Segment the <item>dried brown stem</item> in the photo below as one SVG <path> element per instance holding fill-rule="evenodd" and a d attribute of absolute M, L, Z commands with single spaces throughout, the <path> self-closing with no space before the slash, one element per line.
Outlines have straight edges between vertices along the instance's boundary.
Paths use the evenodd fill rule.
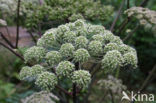
<path fill-rule="evenodd" d="M 119 28 L 117 33 L 116 34 L 116 35 L 120 35 L 120 34 L 124 29 L 128 23 L 132 20 L 132 17 L 127 17 L 120 25 L 118 28 Z M 149 0 L 144 0 L 139 6 L 143 7 L 147 5 L 145 4 L 147 4 Z"/>
<path fill-rule="evenodd" d="M 110 30 L 111 31 L 113 32 L 115 25 L 116 24 L 118 19 L 119 19 L 121 12 L 122 9 L 125 3 L 125 0 L 123 0 L 118 11 L 117 15 L 112 24 Z"/>
<path fill-rule="evenodd" d="M 72 96 L 68 91 L 67 91 L 63 88 L 58 85 L 55 87 L 57 88 L 69 96 L 73 97 Z"/>
<path fill-rule="evenodd" d="M 127 0 L 127 9 L 131 8 L 130 7 L 130 4 L 129 0 Z"/>
<path fill-rule="evenodd" d="M 28 31 L 32 39 L 35 43 L 37 42 L 36 38 L 34 36 L 31 31 Z"/>
<path fill-rule="evenodd" d="M 97 64 L 94 71 L 91 72 L 92 77 L 96 74 L 101 66 L 101 64 Z"/>
<path fill-rule="evenodd" d="M 1 42 L 0 41 L 0 45 L 1 45 L 7 49 L 11 52 L 18 57 L 23 61 L 24 61 L 24 60 L 23 56 L 22 56 L 9 47 Z"/>
<path fill-rule="evenodd" d="M 3 40 L 4 38 L 4 40 L 11 48 L 15 48 L 11 42 L 3 35 L 4 34 L 0 32 L 0 36 L 1 36 Z"/>
<path fill-rule="evenodd" d="M 19 19 L 20 15 L 19 17 L 20 8 L 20 4 L 21 0 L 18 0 L 17 9 L 17 24 L 16 33 L 17 31 L 16 38 L 16 46 L 14 47 L 18 48 L 19 35 Z"/>
<path fill-rule="evenodd" d="M 144 90 L 148 83 L 148 82 L 155 72 L 156 70 L 156 63 L 150 72 L 147 78 L 146 78 L 139 91 L 142 92 L 140 91 Z"/>

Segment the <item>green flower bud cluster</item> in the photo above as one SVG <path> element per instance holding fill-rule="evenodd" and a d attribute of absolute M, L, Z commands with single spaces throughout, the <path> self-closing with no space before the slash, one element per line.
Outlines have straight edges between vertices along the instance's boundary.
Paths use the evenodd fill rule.
<path fill-rule="evenodd" d="M 105 46 L 104 51 L 107 54 L 103 57 L 102 64 L 102 68 L 105 69 L 105 72 L 110 72 L 114 70 L 114 69 L 118 69 L 124 66 L 131 66 L 132 68 L 136 68 L 138 63 L 137 54 L 135 50 L 136 49 L 134 49 L 131 47 L 127 45 L 123 44 L 118 46 L 117 44 L 113 43 L 109 43 Z"/>
<path fill-rule="evenodd" d="M 69 27 L 64 25 L 60 25 L 58 28 L 56 34 L 57 32 L 56 39 L 61 40 L 62 39 L 65 32 L 69 31 Z"/>
<path fill-rule="evenodd" d="M 64 22 L 65 21 L 69 22 L 67 21 L 73 22 L 79 19 L 94 20 L 106 21 L 112 17 L 113 15 L 113 11 L 114 11 L 112 6 L 106 6 L 102 4 L 102 3 L 98 1 L 88 0 L 67 0 L 69 1 L 61 0 L 45 0 L 43 4 L 41 5 L 36 5 L 36 3 L 25 3 L 26 10 L 24 10 L 26 14 L 27 19 L 26 20 L 27 28 L 37 28 L 37 25 L 41 23 L 45 23 L 53 21 L 57 21 L 59 25 L 59 22 L 60 20 Z"/>
<path fill-rule="evenodd" d="M 103 51 L 102 44 L 100 41 L 91 41 L 89 44 L 88 49 L 91 55 L 96 56 L 100 55 L 100 53 L 101 55 Z"/>
<path fill-rule="evenodd" d="M 21 80 L 26 80 L 30 78 L 32 79 L 36 79 L 36 77 L 40 74 L 45 71 L 44 68 L 45 67 L 41 67 L 43 66 L 36 64 L 38 65 L 35 65 L 31 67 L 26 66 L 21 69 L 20 74 L 19 76 Z"/>
<path fill-rule="evenodd" d="M 56 74 L 60 77 L 65 77 L 66 76 L 70 78 L 71 77 L 71 73 L 75 70 L 75 65 L 68 61 L 63 61 L 61 62 L 60 62 L 56 68 Z"/>
<path fill-rule="evenodd" d="M 46 54 L 46 59 L 49 65 L 52 66 L 56 65 L 61 61 L 62 57 L 62 55 L 57 51 L 51 51 Z"/>
<path fill-rule="evenodd" d="M 104 57 L 103 56 L 102 64 L 102 68 L 105 69 L 105 72 L 112 71 L 115 69 L 117 69 L 123 66 L 124 65 L 122 65 L 124 61 L 123 62 L 123 58 L 121 54 L 118 50 L 111 50 L 113 51 L 108 51 Z"/>
<path fill-rule="evenodd" d="M 5 18 L 5 21 L 6 19 L 8 23 L 9 22 L 14 23 L 15 21 L 14 20 L 16 17 L 16 13 L 14 12 L 17 12 L 17 8 L 18 0 L 0 0 L 0 15 L 1 13 L 0 17 Z M 25 17 L 25 14 L 29 15 L 27 8 L 27 7 L 31 8 L 32 3 L 34 5 L 39 5 L 39 1 L 37 0 L 23 0 L 19 3 L 21 4 L 20 7 L 19 15 L 23 17 Z M 32 12 L 32 10 L 28 10 L 31 12 Z M 12 17 L 12 19 L 9 18 Z"/>
<path fill-rule="evenodd" d="M 109 52 L 107 51 L 118 50 L 118 45 L 115 43 L 109 43 L 105 46 L 104 51 L 104 53 Z"/>
<path fill-rule="evenodd" d="M 57 28 L 48 30 L 38 41 L 42 41 L 42 43 L 37 43 L 37 46 L 32 47 L 27 50 L 24 55 L 24 59 L 29 63 L 33 63 L 33 61 L 37 61 L 43 65 L 45 69 L 41 74 L 40 70 L 36 69 L 34 69 L 40 71 L 38 72 L 31 72 L 28 66 L 25 70 L 22 69 L 20 74 L 23 78 L 28 76 L 37 74 L 36 85 L 46 90 L 53 90 L 59 80 L 62 81 L 62 79 L 66 78 L 72 81 L 72 83 L 76 83 L 78 87 L 84 88 L 88 87 L 89 82 L 90 84 L 91 78 L 91 74 L 86 70 L 81 70 L 86 68 L 83 66 L 91 61 L 95 63 L 101 63 L 101 66 L 105 72 L 112 72 L 116 69 L 118 69 L 124 66 L 129 66 L 135 68 L 137 67 L 137 55 L 136 51 L 132 47 L 125 45 L 119 37 L 113 35 L 110 31 L 106 30 L 105 29 L 104 27 L 87 23 L 83 20 L 78 20 L 73 23 L 69 23 L 64 25 L 62 25 Z M 81 34 L 76 35 L 80 29 L 84 33 L 83 37 Z M 92 30 L 87 28 L 95 28 Z M 42 44 L 44 45 L 39 45 Z"/>
<path fill-rule="evenodd" d="M 87 38 L 83 36 L 80 36 L 76 38 L 75 43 L 76 48 L 86 48 L 88 43 L 88 42 Z"/>
<path fill-rule="evenodd" d="M 24 55 L 25 62 L 30 63 L 36 63 L 41 62 L 41 61 L 44 57 L 46 54 L 46 50 L 42 47 L 40 47 L 34 46 L 26 50 L 25 54 Z"/>
<path fill-rule="evenodd" d="M 27 66 L 25 67 L 23 67 L 20 72 L 19 77 L 22 81 L 23 80 L 31 76 L 32 75 L 31 68 Z"/>
<path fill-rule="evenodd" d="M 76 52 L 75 50 L 74 56 L 74 60 L 77 62 L 84 62 L 89 60 L 90 56 L 90 55 L 86 49 L 80 48 L 82 49 L 78 49 Z"/>
<path fill-rule="evenodd" d="M 151 29 L 155 35 L 156 32 L 154 30 L 156 27 L 156 11 L 148 9 L 149 8 L 137 7 L 133 7 L 125 11 L 125 14 L 129 15 L 127 16 L 129 17 L 133 17 L 139 21 L 140 25 L 144 26 L 145 30 L 150 30 Z"/>
<path fill-rule="evenodd" d="M 66 43 L 62 45 L 60 49 L 60 52 L 63 57 L 72 57 L 75 49 L 73 45 L 70 43 Z"/>
<path fill-rule="evenodd" d="M 54 73 L 46 72 L 44 72 L 40 74 L 37 78 L 35 84 L 39 87 L 45 90 L 49 91 L 53 89 L 54 89 L 58 82 L 57 77 Z"/>
<path fill-rule="evenodd" d="M 79 87 L 83 88 L 87 88 L 88 85 L 91 81 L 91 76 L 89 72 L 84 70 L 80 70 L 73 72 L 72 81 L 72 82 L 77 84 Z"/>
<path fill-rule="evenodd" d="M 62 39 L 66 42 L 74 42 L 76 38 L 76 33 L 71 31 L 67 31 L 64 36 L 63 38 L 65 39 Z"/>
<path fill-rule="evenodd" d="M 93 40 L 97 41 L 101 41 L 99 42 L 104 43 L 104 37 L 102 35 L 98 34 L 96 35 L 94 35 L 92 36 Z"/>
<path fill-rule="evenodd" d="M 75 21 L 74 25 L 79 29 L 78 27 L 84 27 L 85 25 L 84 20 L 80 19 L 79 19 Z"/>
<path fill-rule="evenodd" d="M 49 48 L 55 45 L 56 44 L 56 40 L 54 34 L 50 33 L 46 33 L 38 40 L 37 45 L 43 47 Z"/>
<path fill-rule="evenodd" d="M 83 19 L 85 18 L 81 15 L 83 14 L 77 13 L 79 14 L 74 14 L 69 17 L 69 19 L 72 23 L 73 22 L 79 19 Z"/>
<path fill-rule="evenodd" d="M 16 0 L 0 0 L 0 12 L 5 15 L 2 16 L 6 16 L 6 17 L 10 15 L 12 15 L 16 12 L 16 8 L 17 2 Z"/>
<path fill-rule="evenodd" d="M 137 61 L 138 63 L 137 59 L 136 54 L 132 52 L 130 52 L 125 54 L 124 53 L 123 58 L 125 62 L 125 65 L 130 65 L 135 68 L 137 67 Z"/>
<path fill-rule="evenodd" d="M 105 28 L 103 26 L 99 25 L 90 25 L 88 28 L 89 35 L 90 34 L 95 34 L 93 35 L 97 34 L 104 33 Z"/>
<path fill-rule="evenodd" d="M 123 44 L 122 45 L 118 45 L 120 46 L 118 47 L 120 52 L 123 54 L 125 54 L 129 52 L 132 52 L 137 55 L 136 50 L 133 48 L 127 45 Z"/>

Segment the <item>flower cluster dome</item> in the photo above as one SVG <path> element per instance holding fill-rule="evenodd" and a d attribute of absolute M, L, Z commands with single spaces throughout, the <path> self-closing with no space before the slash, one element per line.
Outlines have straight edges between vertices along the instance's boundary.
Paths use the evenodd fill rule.
<path fill-rule="evenodd" d="M 56 75 L 53 73 L 48 72 L 44 72 L 40 74 L 37 78 L 35 83 L 38 87 L 42 87 L 41 88 L 46 90 L 49 91 L 53 89 L 54 89 L 57 84 L 58 81 Z"/>
<path fill-rule="evenodd" d="M 90 82 L 91 80 L 91 76 L 89 72 L 84 70 L 80 70 L 73 72 L 72 81 L 74 83 L 75 83 L 82 88 L 86 88 Z"/>
<path fill-rule="evenodd" d="M 156 11 L 155 10 L 151 10 L 147 8 L 139 7 L 133 7 L 128 9 L 125 11 L 125 13 L 128 17 L 132 17 L 139 21 L 139 24 L 144 27 L 145 30 L 149 30 L 152 31 L 152 32 L 156 38 L 156 34 L 155 36 L 156 32 Z"/>
<path fill-rule="evenodd" d="M 116 50 L 111 50 L 113 51 L 108 51 L 104 57 L 103 56 L 102 63 L 102 68 L 105 69 L 106 69 L 106 72 L 112 70 L 117 69 L 121 67 L 123 63 L 123 58 L 120 52 Z M 108 68 L 110 70 L 107 70 Z"/>
<path fill-rule="evenodd" d="M 31 67 L 23 67 L 20 73 L 20 76 L 22 80 L 29 77 L 34 76 L 36 80 L 35 84 L 43 89 L 50 90 L 54 89 L 58 82 L 65 78 L 69 79 L 78 86 L 82 88 L 86 88 L 91 80 L 91 74 L 87 70 L 83 70 L 85 63 L 90 63 L 91 60 L 94 63 L 101 63 L 101 70 L 108 72 L 112 72 L 124 66 L 129 66 L 133 68 L 137 68 L 137 54 L 135 49 L 123 43 L 121 39 L 117 36 L 114 36 L 110 31 L 106 30 L 103 26 L 99 25 L 93 25 L 88 23 L 83 20 L 78 20 L 74 22 L 62 25 L 57 28 L 51 29 L 46 32 L 38 41 L 37 46 L 32 47 L 27 50 L 24 55 L 24 58 L 27 63 L 37 62 L 39 64 Z"/>
<path fill-rule="evenodd" d="M 36 79 L 38 75 L 45 71 L 44 67 L 40 65 L 36 64 L 38 65 L 35 65 L 31 67 L 26 66 L 22 68 L 20 72 L 20 76 L 19 76 L 21 80 L 27 80 L 29 77 L 29 81 L 30 80 Z"/>
<path fill-rule="evenodd" d="M 37 63 L 41 61 L 44 57 L 46 53 L 46 50 L 42 47 L 40 47 L 34 46 L 30 48 L 25 52 L 24 57 L 25 61 L 28 62 L 32 63 L 33 62 Z"/>
<path fill-rule="evenodd" d="M 89 52 L 85 49 L 81 48 L 82 49 L 78 49 L 76 52 L 75 50 L 74 56 L 74 60 L 77 62 L 82 62 L 89 61 L 87 60 L 91 57 L 90 56 Z"/>
<path fill-rule="evenodd" d="M 75 65 L 68 61 L 63 61 L 59 63 L 56 69 L 56 74 L 61 77 L 65 76 L 70 77 L 71 73 L 75 70 Z"/>
<path fill-rule="evenodd" d="M 62 55 L 61 56 L 60 52 L 56 51 L 51 51 L 47 53 L 46 56 L 47 61 L 49 65 L 53 66 L 57 64 L 61 61 Z"/>

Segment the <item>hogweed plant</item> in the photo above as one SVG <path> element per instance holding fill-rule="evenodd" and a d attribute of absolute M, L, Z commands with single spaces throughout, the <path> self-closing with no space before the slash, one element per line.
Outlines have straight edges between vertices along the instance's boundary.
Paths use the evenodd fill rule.
<path fill-rule="evenodd" d="M 83 91 L 87 89 L 91 81 L 94 74 L 92 70 L 94 66 L 88 69 L 85 68 L 84 64 L 91 64 L 100 65 L 100 68 L 96 68 L 106 73 L 112 73 L 119 70 L 121 68 L 128 66 L 135 68 L 137 67 L 137 54 L 135 49 L 123 43 L 121 39 L 117 36 L 113 35 L 110 31 L 106 30 L 103 26 L 99 25 L 94 25 L 90 24 L 83 20 L 79 19 L 73 23 L 68 23 L 64 25 L 61 25 L 57 28 L 53 28 L 49 30 L 38 40 L 37 45 L 30 48 L 24 53 L 25 62 L 30 64 L 33 66 L 26 66 L 21 69 L 20 74 L 20 80 L 31 81 L 35 83 L 37 87 L 41 88 L 43 90 L 50 92 L 57 88 L 61 89 L 67 94 L 73 97 L 73 103 L 77 103 L 78 98 L 77 96 Z M 68 88 L 61 88 L 62 84 L 69 86 Z M 64 81 L 69 81 L 67 82 Z M 73 84 L 71 85 L 68 84 Z"/>
<path fill-rule="evenodd" d="M 156 11 L 148 9 L 149 8 L 137 7 L 133 7 L 131 8 L 126 10 L 125 13 L 128 17 L 132 17 L 139 21 L 139 24 L 145 28 L 145 30 L 151 30 L 153 33 L 155 37 L 156 35 Z"/>

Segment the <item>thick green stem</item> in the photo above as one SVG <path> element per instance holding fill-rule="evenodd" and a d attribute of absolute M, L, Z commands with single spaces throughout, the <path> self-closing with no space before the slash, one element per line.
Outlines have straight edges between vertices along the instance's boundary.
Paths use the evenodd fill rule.
<path fill-rule="evenodd" d="M 117 68 L 115 77 L 118 78 L 120 73 L 120 68 Z"/>

